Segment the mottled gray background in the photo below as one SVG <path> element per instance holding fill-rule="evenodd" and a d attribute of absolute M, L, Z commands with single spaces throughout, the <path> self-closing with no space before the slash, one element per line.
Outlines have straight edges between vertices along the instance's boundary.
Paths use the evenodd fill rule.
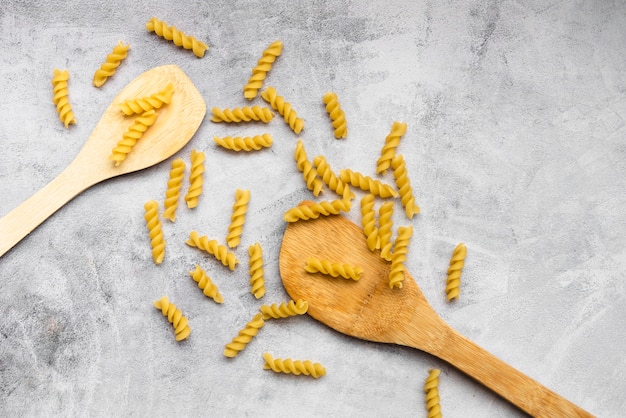
<path fill-rule="evenodd" d="M 620 1 L 353 1 L 158 1 L 38 2 L 5 0 L 0 7 L 0 195 L 1 217 L 60 173 L 72 160 L 116 93 L 141 72 L 158 65 L 176 63 L 188 73 L 211 108 L 247 105 L 241 91 L 264 47 L 279 38 L 285 49 L 267 78 L 307 121 L 302 137 L 310 157 L 324 153 L 334 169 L 349 167 L 374 176 L 375 162 L 393 120 L 408 122 L 408 130 L 400 145 L 422 214 L 415 218 L 408 267 L 437 312 L 457 330 L 515 367 L 600 417 L 620 417 L 626 409 L 626 293 L 623 276 L 626 268 L 625 177 L 626 6 Z M 516 417 L 524 414 L 448 365 L 414 349 L 366 342 L 343 336 L 306 316 L 269 323 L 236 359 L 225 359 L 222 349 L 262 304 L 286 300 L 278 272 L 278 254 L 285 225 L 281 213 L 309 195 L 292 159 L 296 137 L 279 117 L 268 125 L 229 126 L 210 123 L 207 117 L 192 141 L 177 156 L 187 159 L 192 148 L 207 152 L 206 190 L 196 211 L 181 206 L 176 223 L 163 225 L 168 247 L 163 265 L 152 264 L 142 205 L 149 199 L 163 200 L 170 162 L 94 186 L 64 207 L 0 259 L 0 416 L 426 416 L 422 386 L 430 368 L 441 368 L 441 408 L 446 417 Z M 239 255 L 244 265 L 233 273 L 183 243 L 192 228 L 222 240 L 226 235 L 235 188 L 250 188 L 252 196 Z M 152 14 L 206 42 L 212 47 L 202 60 L 146 31 L 143 27 Z M 308 358 L 325 364 L 329 374 L 320 380 L 276 374 L 262 370 L 263 350 L 281 357 Z M 274 136 L 274 147 L 255 155 L 236 155 L 215 148 L 213 135 L 251 135 L 268 131 Z M 53 67 L 70 70 L 70 98 L 78 123 L 66 130 L 58 120 L 50 85 Z M 462 240 L 469 246 L 459 303 L 446 303 L 444 292 L 445 272 L 453 246 Z M 258 241 L 265 248 L 267 295 L 259 303 L 249 294 L 246 245 Z M 165 293 L 188 315 L 193 331 L 188 341 L 175 343 L 170 326 L 151 305 Z M 93 73 L 119 39 L 131 44 L 131 54 L 101 90 L 90 85 Z M 335 141 L 320 97 L 328 90 L 337 91 L 349 122 L 349 138 Z M 226 300 L 222 307 L 205 298 L 186 273 L 200 262 L 219 286 Z M 409 222 L 399 209 L 394 216 L 397 225 Z M 348 215 L 358 222 L 357 210 Z"/>

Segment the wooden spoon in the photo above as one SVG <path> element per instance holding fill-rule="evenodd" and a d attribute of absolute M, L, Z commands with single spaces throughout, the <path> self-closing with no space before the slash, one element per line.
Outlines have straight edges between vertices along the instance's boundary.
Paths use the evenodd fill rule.
<path fill-rule="evenodd" d="M 451 364 L 534 417 L 588 417 L 592 415 L 505 363 L 456 332 L 437 315 L 427 301 L 412 277 L 407 272 L 401 289 L 390 289 L 388 283 L 390 264 L 369 250 L 361 227 L 341 216 L 330 216 L 312 220 L 290 223 L 285 232 L 280 253 L 280 271 L 284 286 L 291 298 L 307 300 L 309 306 L 308 313 L 317 320 L 342 333 L 365 340 L 409 346 L 431 354 Z M 304 268 L 309 256 L 361 266 L 364 271 L 359 281 L 336 279 L 319 273 L 313 274 L 307 273 Z"/>
<path fill-rule="evenodd" d="M 143 169 L 154 165 L 168 158 L 187 144 L 197 130 L 206 113 L 206 104 L 193 83 L 177 65 L 165 65 L 146 71 L 131 82 L 120 92 L 106 110 L 90 136 L 77 156 L 70 165 L 46 186 L 3 217 L 0 221 L 0 257 L 61 207 L 87 188 L 109 178 Z M 164 89 L 171 82 L 175 89 L 170 104 L 158 109 L 158 119 L 138 141 L 121 165 L 117 166 L 109 158 L 111 151 L 131 124 L 133 118 L 123 115 L 117 104 L 123 100 L 152 95 Z"/>

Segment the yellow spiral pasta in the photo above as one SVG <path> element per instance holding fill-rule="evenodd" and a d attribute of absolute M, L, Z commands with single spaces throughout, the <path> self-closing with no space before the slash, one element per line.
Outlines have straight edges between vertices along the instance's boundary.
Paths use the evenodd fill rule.
<path fill-rule="evenodd" d="M 197 57 L 202 58 L 209 47 L 204 43 L 191 36 L 187 35 L 183 32 L 179 30 L 174 26 L 168 26 L 165 22 L 160 20 L 153 16 L 146 24 L 146 29 L 151 32 L 155 32 L 159 36 L 167 40 L 172 41 L 175 45 L 188 50 L 192 50 Z"/>
<path fill-rule="evenodd" d="M 307 261 L 307 263 L 304 268 L 308 273 L 320 273 L 334 277 L 341 277 L 345 279 L 351 279 L 355 281 L 359 280 L 363 271 L 362 267 L 328 260 L 311 257 Z"/>
<path fill-rule="evenodd" d="M 380 253 L 381 257 L 388 261 L 392 260 L 391 250 L 393 245 L 391 241 L 393 222 L 392 218 L 394 209 L 393 201 L 387 201 L 382 204 L 379 209 L 379 233 L 381 253 Z"/>
<path fill-rule="evenodd" d="M 276 59 L 282 52 L 283 45 L 281 41 L 277 40 L 271 44 L 268 48 L 264 50 L 262 56 L 258 61 L 256 66 L 252 70 L 252 74 L 243 90 L 245 98 L 250 100 L 256 97 L 267 75 Z"/>
<path fill-rule="evenodd" d="M 158 204 L 155 200 L 147 201 L 144 206 L 145 212 L 144 216 L 151 241 L 152 253 L 153 260 L 157 264 L 161 264 L 164 258 L 165 252 L 165 242 L 162 230 L 162 226 L 158 214 Z"/>
<path fill-rule="evenodd" d="M 290 103 L 285 101 L 283 97 L 278 95 L 274 87 L 268 87 L 261 93 L 261 97 L 270 104 L 273 109 L 278 111 L 285 121 L 296 134 L 300 133 L 304 127 L 304 121 L 297 116 L 297 112 L 293 109 Z"/>
<path fill-rule="evenodd" d="M 217 303 L 223 303 L 224 301 L 223 297 L 220 293 L 217 286 L 215 284 L 207 274 L 200 266 L 196 264 L 196 268 L 194 271 L 190 271 L 189 273 L 193 280 L 197 283 L 199 288 L 202 290 L 204 295 L 212 299 Z"/>
<path fill-rule="evenodd" d="M 95 71 L 93 79 L 93 85 L 96 87 L 101 87 L 115 72 L 121 63 L 127 56 L 130 45 L 124 44 L 120 40 L 113 49 L 112 53 L 108 54 L 105 61 L 98 70 Z"/>
<path fill-rule="evenodd" d="M 327 162 L 325 157 L 320 155 L 314 158 L 313 162 L 318 174 L 326 185 L 332 190 L 343 197 L 347 197 L 351 199 L 355 197 L 355 194 L 349 190 L 349 186 L 340 179 L 332 170 Z"/>
<path fill-rule="evenodd" d="M 274 319 L 278 319 L 305 314 L 308 310 L 308 303 L 300 298 L 296 301 L 291 300 L 286 303 L 282 302 L 278 305 L 274 303 L 270 305 L 263 305 L 259 308 L 263 316 L 263 320 Z"/>
<path fill-rule="evenodd" d="M 262 248 L 258 242 L 249 246 L 248 250 L 249 256 L 249 268 L 251 291 L 255 298 L 259 299 L 265 295 L 266 291 L 264 282 L 265 282 L 264 278 L 263 259 Z"/>
<path fill-rule="evenodd" d="M 217 145 L 229 150 L 238 151 L 246 151 L 246 152 L 259 150 L 263 148 L 268 148 L 273 144 L 273 139 L 270 134 L 264 133 L 266 134 L 258 135 L 251 137 L 214 137 L 214 141 Z"/>
<path fill-rule="evenodd" d="M 413 227 L 410 225 L 406 227 L 398 227 L 398 234 L 395 241 L 389 276 L 389 284 L 390 288 L 402 288 L 402 283 L 404 280 L 404 273 L 406 270 L 405 263 L 407 258 L 409 242 L 413 233 Z"/>
<path fill-rule="evenodd" d="M 395 121 L 392 125 L 391 131 L 385 139 L 385 143 L 381 151 L 381 155 L 377 161 L 377 165 L 376 172 L 379 174 L 384 174 L 391 164 L 392 159 L 394 158 L 396 149 L 400 142 L 400 138 L 405 134 L 408 124 Z"/>
<path fill-rule="evenodd" d="M 140 114 L 153 109 L 157 110 L 171 102 L 171 98 L 175 90 L 173 83 L 168 83 L 164 89 L 149 96 L 128 99 L 118 103 L 119 110 L 126 115 Z"/>
<path fill-rule="evenodd" d="M 376 225 L 374 202 L 374 195 L 370 193 L 365 196 L 361 199 L 361 204 L 362 226 L 363 230 L 369 250 L 372 251 L 380 247 L 380 240 L 378 227 Z"/>
<path fill-rule="evenodd" d="M 167 317 L 169 322 L 173 325 L 176 341 L 181 341 L 189 337 L 191 330 L 188 324 L 188 320 L 176 306 L 176 305 L 170 302 L 165 295 L 161 299 L 154 302 L 154 306 L 162 312 L 163 316 Z"/>
<path fill-rule="evenodd" d="M 257 106 L 250 107 L 246 106 L 244 107 L 229 109 L 231 108 L 222 109 L 215 107 L 212 108 L 212 114 L 211 122 L 224 122 L 229 123 L 233 122 L 237 123 L 239 122 L 260 121 L 264 123 L 268 123 L 272 120 L 274 115 L 269 108 Z"/>
<path fill-rule="evenodd" d="M 396 184 L 398 189 L 402 204 L 404 206 L 407 217 L 410 219 L 416 214 L 420 213 L 420 208 L 415 202 L 410 181 L 407 174 L 406 165 L 403 155 L 397 155 L 392 160 L 391 165 Z"/>
<path fill-rule="evenodd" d="M 332 92 L 326 92 L 323 97 L 323 101 L 326 105 L 326 110 L 330 117 L 332 121 L 332 125 L 334 129 L 334 136 L 336 139 L 343 138 L 345 139 L 347 136 L 347 123 L 345 117 L 345 113 L 342 109 L 339 103 L 338 98 L 336 93 Z"/>
<path fill-rule="evenodd" d="M 318 378 L 326 374 L 325 368 L 319 363 L 314 363 L 309 360 L 293 360 L 289 358 L 284 360 L 279 358 L 273 358 L 271 354 L 266 351 L 263 356 L 265 362 L 264 369 L 268 370 L 272 370 L 277 373 L 283 373 L 299 375 L 303 374 L 314 378 Z"/>
<path fill-rule="evenodd" d="M 231 222 L 228 228 L 228 233 L 226 238 L 227 244 L 230 248 L 234 248 L 239 245 L 244 223 L 245 223 L 245 217 L 247 210 L 247 206 L 250 199 L 250 191 L 248 190 L 237 189 L 235 195 L 235 201 L 233 205 L 231 218 Z"/>
<path fill-rule="evenodd" d="M 299 220 L 303 220 L 316 219 L 322 216 L 336 215 L 342 212 L 349 212 L 351 207 L 351 201 L 348 199 L 336 199 L 338 200 L 324 201 L 310 205 L 301 205 L 287 210 L 284 215 L 284 220 L 287 222 L 295 222 Z"/>
<path fill-rule="evenodd" d="M 438 391 L 440 370 L 436 369 L 431 369 L 427 378 L 424 385 L 425 398 L 426 404 L 426 408 L 428 411 L 428 418 L 442 418 L 442 415 L 440 405 L 440 399 Z"/>
<path fill-rule="evenodd" d="M 192 231 L 189 238 L 185 243 L 191 247 L 195 247 L 212 255 L 225 266 L 227 266 L 232 272 L 239 261 L 235 255 L 229 251 L 227 247 L 219 244 L 216 240 L 209 240 L 207 236 L 199 236 L 198 231 Z"/>
<path fill-rule="evenodd" d="M 138 140 L 143 136 L 150 126 L 151 126 L 156 122 L 158 115 L 153 109 L 149 111 L 145 112 L 136 118 L 133 123 L 122 136 L 122 138 L 113 149 L 109 159 L 115 162 L 115 166 L 119 166 L 127 157 Z"/>
<path fill-rule="evenodd" d="M 364 191 L 372 193 L 382 198 L 396 197 L 398 193 L 393 186 L 383 183 L 378 180 L 373 179 L 358 172 L 355 172 L 349 169 L 344 169 L 340 171 L 340 179 L 344 182 L 350 184 L 355 187 L 357 187 Z"/>
<path fill-rule="evenodd" d="M 314 196 L 318 196 L 322 190 L 323 186 L 323 182 L 318 176 L 317 170 L 313 166 L 307 157 L 303 142 L 300 138 L 296 145 L 294 156 L 298 170 L 302 173 L 307 185 L 308 189 L 313 191 Z"/>
<path fill-rule="evenodd" d="M 53 102 L 56 106 L 59 118 L 64 124 L 67 129 L 70 124 L 76 124 L 76 120 L 70 102 L 69 104 L 68 81 L 70 76 L 69 71 L 65 70 L 53 69 L 53 77 L 51 83 L 53 87 Z"/>
<path fill-rule="evenodd" d="M 205 160 L 205 155 L 202 151 L 191 150 L 191 165 L 189 181 L 190 185 L 185 196 L 185 200 L 187 204 L 188 208 L 196 208 L 199 202 L 199 197 L 202 193 L 203 189 L 203 174 L 205 170 L 204 164 Z"/>
<path fill-rule="evenodd" d="M 184 176 L 184 172 L 186 165 L 180 157 L 172 161 L 172 166 L 169 175 L 169 179 L 167 183 L 167 189 L 165 194 L 163 218 L 171 220 L 169 221 L 174 222 L 176 218 L 176 212 L 180 195 L 180 189 L 181 189 Z"/>
<path fill-rule="evenodd" d="M 261 313 L 257 313 L 246 325 L 243 329 L 239 331 L 238 335 L 232 339 L 230 343 L 226 344 L 224 352 L 224 356 L 232 358 L 239 354 L 246 346 L 264 325 L 264 321 Z"/>
<path fill-rule="evenodd" d="M 450 261 L 450 265 L 447 271 L 446 287 L 447 301 L 454 299 L 458 300 L 460 292 L 460 283 L 461 275 L 467 253 L 467 248 L 463 243 L 459 243 L 453 251 Z"/>

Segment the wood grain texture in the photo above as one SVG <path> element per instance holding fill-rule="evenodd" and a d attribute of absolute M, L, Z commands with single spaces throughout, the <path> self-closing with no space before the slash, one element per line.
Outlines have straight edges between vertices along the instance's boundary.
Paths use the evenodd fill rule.
<path fill-rule="evenodd" d="M 365 340 L 410 346 L 431 354 L 451 364 L 531 415 L 539 417 L 590 417 L 590 414 L 494 356 L 456 332 L 437 315 L 423 295 L 413 278 L 406 272 L 403 289 L 391 289 L 388 285 L 389 263 L 380 257 L 378 252 L 370 252 L 360 227 L 341 216 L 329 216 L 312 220 L 290 223 L 285 232 L 280 253 L 280 270 L 283 283 L 289 295 L 294 299 L 303 299 L 309 303 L 308 313 L 317 320 L 342 333 Z M 359 281 L 334 280 L 320 273 L 312 274 L 305 271 L 306 260 L 310 257 L 325 258 L 362 266 L 364 271 Z"/>

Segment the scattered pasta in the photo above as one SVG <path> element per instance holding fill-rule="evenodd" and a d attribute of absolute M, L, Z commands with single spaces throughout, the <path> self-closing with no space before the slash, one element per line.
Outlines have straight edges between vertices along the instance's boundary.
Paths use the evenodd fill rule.
<path fill-rule="evenodd" d="M 146 28 L 149 32 L 153 32 L 167 40 L 172 41 L 175 45 L 188 50 L 192 50 L 197 57 L 202 58 L 209 47 L 204 43 L 196 39 L 195 37 L 187 35 L 183 32 L 179 30 L 174 26 L 168 26 L 165 22 L 160 20 L 153 16 L 146 24 Z"/>
<path fill-rule="evenodd" d="M 393 222 L 392 218 L 393 214 L 393 201 L 387 201 L 382 204 L 379 209 L 379 229 L 380 247 L 381 249 L 380 254 L 382 258 L 388 261 L 392 260 L 391 250 L 392 248 L 392 242 L 391 242 Z"/>
<path fill-rule="evenodd" d="M 325 157 L 320 155 L 314 158 L 313 163 L 316 169 L 318 174 L 322 179 L 323 182 L 333 191 L 342 196 L 346 193 L 346 189 L 349 189 L 349 186 L 345 183 L 333 172 L 331 168 L 327 162 Z M 354 193 L 348 190 L 346 195 L 351 199 L 355 197 Z"/>
<path fill-rule="evenodd" d="M 308 159 L 302 140 L 300 138 L 296 145 L 294 156 L 298 170 L 302 173 L 307 185 L 308 189 L 313 191 L 313 195 L 317 196 L 321 193 L 323 186 L 323 181 L 319 178 L 316 170 Z"/>
<path fill-rule="evenodd" d="M 309 360 L 293 360 L 289 358 L 284 360 L 279 358 L 273 358 L 271 354 L 266 351 L 263 356 L 265 362 L 264 369 L 268 370 L 272 370 L 277 373 L 283 373 L 299 375 L 302 374 L 316 378 L 316 379 L 326 374 L 325 368 L 319 363 L 314 363 Z"/>
<path fill-rule="evenodd" d="M 394 157 L 391 162 L 391 167 L 392 167 L 395 180 L 398 189 L 402 204 L 404 206 L 407 217 L 411 219 L 420 212 L 420 208 L 415 202 L 410 181 L 408 177 L 404 158 L 401 154 Z"/>
<path fill-rule="evenodd" d="M 230 343 L 226 344 L 224 352 L 224 356 L 232 358 L 239 354 L 246 346 L 264 325 L 264 321 L 261 313 L 257 313 L 246 325 Z"/>
<path fill-rule="evenodd" d="M 264 123 L 270 122 L 274 116 L 270 109 L 265 107 L 261 107 L 257 105 L 252 107 L 244 106 L 246 107 L 235 108 L 231 110 L 230 108 L 222 109 L 215 107 L 212 108 L 212 115 L 211 122 L 224 122 L 229 123 L 233 122 L 237 123 L 239 122 L 260 121 Z"/>
<path fill-rule="evenodd" d="M 332 125 L 334 129 L 334 136 L 336 139 L 343 138 L 345 139 L 347 136 L 347 123 L 345 117 L 345 113 L 342 109 L 339 103 L 338 98 L 336 93 L 332 92 L 327 92 L 323 97 L 323 101 L 326 105 L 326 110 L 330 117 L 332 121 Z"/>
<path fill-rule="evenodd" d="M 407 227 L 399 227 L 393 251 L 389 276 L 389 284 L 390 288 L 402 288 L 402 283 L 404 280 L 404 274 L 406 270 L 405 264 L 407 257 L 409 242 L 413 233 L 413 228 L 411 224 Z"/>
<path fill-rule="evenodd" d="M 186 165 L 180 157 L 172 161 L 172 166 L 169 175 L 169 179 L 167 183 L 167 189 L 165 195 L 163 217 L 173 222 L 176 220 L 176 212 L 180 195 L 180 189 L 181 189 L 184 176 L 184 172 Z"/>
<path fill-rule="evenodd" d="M 270 104 L 273 109 L 278 111 L 285 121 L 296 134 L 299 134 L 302 130 L 304 126 L 304 121 L 297 116 L 297 112 L 293 109 L 290 103 L 285 101 L 283 97 L 278 95 L 274 87 L 268 87 L 261 93 L 261 97 Z"/>
<path fill-rule="evenodd" d="M 265 285 L 263 263 L 262 248 L 258 242 L 249 246 L 248 250 L 249 256 L 249 268 L 250 278 L 251 292 L 257 300 L 264 296 L 266 292 Z"/>
<path fill-rule="evenodd" d="M 365 196 L 361 199 L 361 204 L 362 226 L 363 230 L 369 250 L 372 251 L 380 247 L 380 240 L 378 227 L 376 225 L 374 202 L 374 195 L 370 193 Z"/>
<path fill-rule="evenodd" d="M 190 185 L 187 191 L 185 198 L 188 208 L 195 208 L 199 202 L 199 197 L 202 193 L 203 187 L 203 174 L 205 170 L 204 163 L 205 159 L 205 155 L 202 151 L 191 150 L 191 165 L 189 181 Z"/>
<path fill-rule="evenodd" d="M 204 295 L 212 299 L 217 303 L 223 303 L 224 301 L 223 297 L 220 293 L 217 287 L 203 269 L 201 269 L 199 265 L 196 264 L 196 268 L 194 271 L 190 271 L 189 273 L 193 280 L 198 283 L 198 287 L 202 290 Z"/>
<path fill-rule="evenodd" d="M 239 245 L 244 223 L 245 223 L 245 216 L 250 198 L 250 191 L 248 190 L 236 189 L 235 200 L 233 205 L 231 218 L 231 222 L 228 228 L 228 233 L 226 238 L 227 244 L 230 248 L 234 248 Z"/>
<path fill-rule="evenodd" d="M 385 143 L 381 151 L 381 155 L 377 161 L 377 165 L 376 172 L 379 174 L 384 174 L 391 164 L 392 159 L 394 158 L 396 149 L 400 143 L 400 139 L 405 133 L 407 128 L 407 124 L 395 121 L 392 125 L 391 131 L 385 139 Z"/>
<path fill-rule="evenodd" d="M 310 205 L 301 205 L 287 210 L 284 215 L 284 220 L 287 222 L 295 222 L 299 220 L 303 220 L 316 219 L 322 216 L 336 215 L 342 212 L 349 212 L 351 207 L 351 200 L 343 198 L 345 199 L 338 199 L 330 201 L 324 201 Z"/>
<path fill-rule="evenodd" d="M 143 136 L 150 126 L 151 126 L 156 122 L 158 115 L 153 109 L 149 111 L 145 112 L 136 118 L 133 123 L 122 136 L 122 138 L 113 149 L 109 159 L 115 162 L 115 166 L 119 166 L 127 157 L 139 139 Z"/>
<path fill-rule="evenodd" d="M 372 193 L 382 198 L 397 197 L 398 193 L 393 186 L 383 183 L 378 180 L 373 179 L 358 172 L 354 172 L 349 169 L 344 169 L 340 171 L 340 179 L 344 182 L 350 184 L 355 187 L 357 187 L 364 191 Z"/>
<path fill-rule="evenodd" d="M 170 103 L 173 94 L 175 90 L 173 84 L 169 83 L 164 89 L 149 96 L 129 99 L 123 101 L 118 104 L 121 112 L 128 116 L 135 114 L 140 114 L 153 109 L 157 110 Z"/>
<path fill-rule="evenodd" d="M 192 231 L 189 238 L 185 243 L 191 247 L 195 247 L 212 255 L 225 266 L 227 266 L 232 272 L 239 261 L 235 255 L 236 254 L 230 252 L 226 246 L 221 245 L 215 240 L 209 240 L 207 236 L 199 236 L 198 231 Z"/>
<path fill-rule="evenodd" d="M 438 369 L 431 369 L 427 378 L 424 385 L 425 398 L 426 402 L 426 408 L 428 411 L 428 418 L 442 418 L 441 410 L 440 405 L 440 399 L 438 391 L 440 370 Z"/>
<path fill-rule="evenodd" d="M 450 261 L 450 265 L 447 272 L 446 287 L 447 301 L 450 301 L 454 299 L 458 300 L 460 292 L 460 280 L 463 267 L 467 252 L 467 248 L 463 243 L 459 243 L 453 251 Z"/>
<path fill-rule="evenodd" d="M 359 280 L 363 271 L 362 267 L 339 262 L 335 262 L 323 259 L 313 258 L 314 257 L 307 259 L 307 263 L 304 268 L 308 273 L 320 273 L 334 277 L 341 277 L 347 279 L 351 279 L 355 281 Z"/>
<path fill-rule="evenodd" d="M 113 49 L 112 53 L 108 54 L 105 61 L 98 70 L 95 71 L 93 79 L 93 85 L 96 87 L 100 87 L 114 74 L 121 63 L 127 56 L 130 45 L 124 44 L 120 40 Z"/>
<path fill-rule="evenodd" d="M 59 118 L 64 124 L 67 129 L 70 124 L 76 124 L 76 120 L 68 97 L 68 81 L 70 76 L 69 71 L 65 70 L 53 69 L 53 77 L 51 83 L 53 87 L 53 102 L 56 106 Z"/>
<path fill-rule="evenodd" d="M 278 305 L 277 304 L 267 305 L 262 305 L 260 308 L 264 320 L 273 319 L 278 319 L 305 314 L 308 310 L 308 303 L 300 298 L 296 301 L 290 300 L 288 303 L 282 302 Z"/>
<path fill-rule="evenodd" d="M 176 341 L 181 341 L 189 337 L 191 330 L 188 324 L 188 320 L 176 306 L 176 305 L 170 302 L 165 295 L 161 299 L 154 302 L 154 306 L 162 312 L 163 316 L 167 317 L 169 322 L 173 325 L 175 334 Z"/>
<path fill-rule="evenodd" d="M 152 253 L 152 258 L 157 265 L 162 263 L 165 253 L 165 242 L 162 230 L 162 226 L 158 214 L 158 204 L 155 200 L 151 200 L 144 204 L 145 214 L 144 216 L 151 241 Z"/>
<path fill-rule="evenodd" d="M 256 97 L 267 75 L 276 59 L 282 52 L 283 45 L 281 41 L 277 40 L 271 44 L 268 48 L 264 50 L 262 56 L 258 61 L 256 66 L 252 70 L 252 74 L 244 88 L 244 97 L 250 100 Z"/>
<path fill-rule="evenodd" d="M 264 133 L 266 134 L 258 135 L 251 137 L 214 137 L 214 141 L 217 145 L 229 150 L 238 151 L 256 151 L 264 148 L 268 148 L 273 144 L 273 139 L 270 134 Z"/>

